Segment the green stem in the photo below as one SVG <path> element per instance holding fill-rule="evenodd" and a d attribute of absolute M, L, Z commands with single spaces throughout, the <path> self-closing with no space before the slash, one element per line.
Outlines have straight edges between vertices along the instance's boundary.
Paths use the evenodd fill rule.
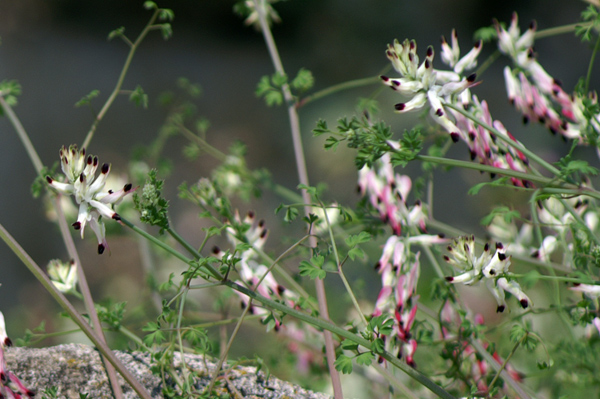
<path fill-rule="evenodd" d="M 169 227 L 165 230 L 179 243 L 197 260 L 202 258 L 202 255 L 184 239 L 179 235 L 176 231 Z M 205 269 L 215 278 L 221 281 L 224 277 L 220 273 L 209 264 L 207 262 L 201 266 Z"/>
<path fill-rule="evenodd" d="M 289 84 L 284 84 L 282 89 L 288 108 L 288 114 L 299 182 L 309 187 L 309 181 L 302 143 L 299 118 L 293 96 L 290 89 Z M 280 75 L 285 76 L 285 72 L 274 40 L 268 23 L 266 19 L 264 5 L 266 0 L 253 0 L 254 5 L 258 15 L 262 33 L 273 64 L 274 68 Z M 335 353 L 332 335 L 328 331 L 324 331 L 325 346 L 325 350 L 327 362 L 335 399 L 343 399 L 342 387 L 339 374 L 334 365 Z M 329 320 L 329 313 L 325 289 L 323 281 L 319 279 L 315 279 L 315 287 L 317 299 L 319 306 L 319 311 L 322 317 Z M 302 197 L 305 204 L 310 204 L 311 200 L 307 190 L 302 190 Z M 316 239 L 312 236 L 309 243 L 311 248 L 316 247 Z M 309 211 L 309 207 L 305 207 L 305 215 L 308 216 Z"/>
<path fill-rule="evenodd" d="M 23 263 L 38 280 L 50 294 L 69 315 L 71 318 L 99 350 L 105 359 L 113 365 L 142 399 L 151 399 L 151 396 L 135 377 L 127 369 L 118 359 L 100 336 L 101 332 L 96 332 L 83 318 L 61 292 L 57 290 L 55 286 L 41 269 L 16 241 L 5 229 L 0 223 L 0 237 Z"/>
<path fill-rule="evenodd" d="M 593 67 L 594 62 L 599 50 L 600 50 L 600 35 L 599 35 L 596 41 L 590 60 L 588 67 L 588 69 L 585 82 L 585 92 L 586 94 L 589 90 L 589 85 L 591 78 Z"/>
<path fill-rule="evenodd" d="M 5 114 L 8 118 L 15 129 L 21 141 L 24 146 L 29 157 L 38 175 L 40 174 L 43 168 L 43 164 L 29 138 L 29 137 L 19 119 L 14 112 L 11 106 L 8 104 L 3 96 L 0 96 L 0 105 L 3 109 Z"/>
<path fill-rule="evenodd" d="M 443 165 L 475 170 L 517 178 L 518 179 L 531 181 L 537 183 L 548 185 L 553 184 L 554 180 L 546 177 L 533 175 L 523 172 L 515 171 L 511 169 L 505 169 L 471 162 L 425 155 L 416 155 L 414 159 Z"/>
<path fill-rule="evenodd" d="M 511 139 L 493 127 L 475 117 L 461 107 L 448 103 L 444 103 L 444 106 L 450 108 L 483 127 L 487 130 L 495 134 L 497 138 L 498 138 L 510 146 L 513 147 L 524 154 L 530 159 L 534 161 L 555 175 L 559 176 L 560 172 L 558 169 L 544 160 L 536 154 L 530 151 L 519 142 Z"/>
<path fill-rule="evenodd" d="M 317 100 L 340 91 L 346 90 L 369 85 L 377 83 L 381 81 L 378 75 L 374 77 L 371 77 L 358 79 L 349 81 L 334 85 L 320 91 L 316 92 L 301 99 L 297 102 L 296 107 L 298 109 L 313 101 Z"/>
<path fill-rule="evenodd" d="M 556 276 L 544 275 L 540 275 L 535 277 L 536 279 L 543 280 L 549 280 L 567 282 L 571 282 L 577 284 L 600 285 L 600 281 L 587 280 L 583 280 L 579 278 Z M 520 278 L 531 277 L 526 274 L 510 274 L 511 277 Z"/>
<path fill-rule="evenodd" d="M 119 93 L 135 53 L 142 41 L 152 28 L 152 26 L 156 20 L 161 10 L 157 9 L 154 12 L 148 23 L 133 44 L 130 45 L 130 50 L 115 87 L 101 110 L 96 117 L 81 147 L 82 148 L 87 148 L 91 141 L 98 125 L 105 115 Z M 131 43 L 127 39 L 128 44 Z"/>
<path fill-rule="evenodd" d="M 295 309 L 289 307 L 282 303 L 271 300 L 256 293 L 232 281 L 224 281 L 223 284 L 249 297 L 253 300 L 260 302 L 265 306 L 282 312 L 317 327 L 331 332 L 341 337 L 348 339 L 357 344 L 371 351 L 371 342 L 324 319 L 314 317 Z M 454 397 L 423 374 L 409 366 L 403 362 L 390 352 L 385 351 L 379 354 L 386 360 L 404 372 L 441 398 L 450 399 L 455 399 Z"/>
<path fill-rule="evenodd" d="M 555 36 L 560 34 L 573 33 L 577 27 L 582 27 L 591 25 L 593 23 L 586 23 L 582 24 L 581 22 L 555 27 L 537 31 L 535 33 L 535 40 L 539 39 L 549 37 Z"/>
<path fill-rule="evenodd" d="M 500 376 L 501 372 L 506 368 L 506 366 L 518 348 L 521 344 L 527 338 L 528 334 L 527 333 L 523 335 L 523 336 L 515 345 L 508 356 L 504 361 L 500 368 L 498 369 L 496 374 L 490 383 L 488 387 L 489 390 L 491 390 L 496 382 Z"/>

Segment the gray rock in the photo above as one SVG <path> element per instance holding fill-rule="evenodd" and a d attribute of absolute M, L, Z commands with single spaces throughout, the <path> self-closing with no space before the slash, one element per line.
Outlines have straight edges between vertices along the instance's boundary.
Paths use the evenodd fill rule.
<path fill-rule="evenodd" d="M 56 386 L 60 398 L 79 399 L 79 393 L 87 393 L 90 398 L 112 398 L 112 393 L 99 354 L 94 348 L 85 345 L 70 344 L 40 349 L 21 347 L 6 348 L 6 359 L 8 368 L 29 388 L 38 392 L 35 398 L 41 398 L 43 390 Z M 228 394 L 232 398 L 293 399 L 299 398 L 316 399 L 330 399 L 330 396 L 309 391 L 288 382 L 279 380 L 271 376 L 267 379 L 264 373 L 258 372 L 252 367 L 235 367 L 221 373 L 216 389 L 219 394 Z M 150 371 L 150 357 L 149 353 L 116 351 L 117 356 L 148 390 L 154 398 L 162 398 L 161 392 L 164 384 L 160 377 Z M 190 374 L 194 375 L 194 383 L 199 394 L 208 385 L 216 367 L 215 363 L 205 359 L 201 356 L 185 354 L 185 362 Z M 138 398 L 137 394 L 120 378 L 125 398 Z M 176 354 L 174 362 L 181 377 L 180 357 Z M 172 384 L 170 379 L 166 382 Z"/>

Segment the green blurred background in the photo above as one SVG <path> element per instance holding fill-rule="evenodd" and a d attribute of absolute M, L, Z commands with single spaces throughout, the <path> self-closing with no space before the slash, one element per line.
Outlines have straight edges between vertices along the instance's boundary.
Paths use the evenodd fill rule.
<path fill-rule="evenodd" d="M 198 114 L 210 119 L 207 142 L 223 151 L 238 139 L 247 144 L 249 168 L 268 168 L 275 182 L 294 190 L 298 183 L 285 108 L 269 108 L 253 94 L 260 77 L 273 71 L 261 34 L 232 12 L 232 1 L 180 1 L 158 2 L 158 6 L 174 9 L 173 37 L 165 42 L 157 31 L 149 35 L 136 54 L 124 85 L 125 90 L 141 85 L 150 98 L 149 109 L 137 108 L 120 96 L 100 125 L 88 152 L 113 165 L 113 174 L 125 173 L 133 147 L 153 141 L 167 113 L 156 104 L 161 92 L 175 89 L 179 76 L 201 85 L 204 94 L 197 102 Z M 94 103 L 97 112 L 115 85 L 129 48 L 120 40 L 107 41 L 107 34 L 123 25 L 127 36 L 134 39 L 150 17 L 140 1 L 21 0 L 16 2 L 0 1 L 0 80 L 17 79 L 24 90 L 15 109 L 45 165 L 57 162 L 59 147 L 82 142 L 93 120 L 88 108 L 75 108 L 74 103 L 95 88 L 101 93 Z M 422 54 L 429 43 L 439 52 L 440 35 L 449 36 L 452 28 L 457 28 L 463 54 L 472 46 L 474 30 L 491 24 L 492 17 L 509 23 L 512 11 L 518 11 L 522 29 L 535 17 L 539 30 L 576 22 L 586 3 L 572 0 L 493 1 L 459 0 L 450 1 L 348 0 L 289 0 L 275 5 L 283 21 L 272 28 L 286 71 L 293 77 L 302 66 L 314 72 L 315 91 L 344 81 L 378 75 L 388 64 L 384 49 L 393 39 L 415 38 Z M 30 186 L 36 174 L 9 121 L 0 118 L 0 185 L 0 221 L 40 265 L 67 255 L 57 230 L 45 217 L 42 201 L 31 198 Z M 333 124 L 338 117 L 354 114 L 357 96 L 370 96 L 379 86 L 375 85 L 340 93 L 300 109 L 301 123 L 311 183 L 326 182 L 329 186 L 328 199 L 351 205 L 357 201 L 353 152 L 341 148 L 335 153 L 323 153 L 323 140 L 312 138 L 311 130 L 320 117 Z M 120 238 L 108 237 L 112 254 L 96 255 L 94 235 L 89 230 L 85 241 L 76 239 L 95 297 L 127 301 L 132 309 L 146 308 L 145 284 L 135 237 L 127 232 Z M 10 335 L 16 338 L 46 319 L 48 331 L 63 328 L 54 321 L 58 308 L 6 246 L 0 244 L 0 299 Z M 466 197 L 466 188 L 482 179 L 476 172 L 454 171 L 448 175 L 438 175 L 434 196 L 436 218 L 476 234 L 483 231 L 478 222 L 501 197 L 514 197 L 514 193 L 486 191 L 476 197 Z M 501 72 L 504 59 L 486 71 L 474 93 L 488 101 L 493 117 L 502 121 L 515 136 L 550 161 L 555 161 L 569 146 L 537 125 L 522 127 L 519 117 L 507 103 Z M 166 186 L 165 196 L 170 200 L 172 225 L 195 246 L 203 239 L 197 207 L 176 197 L 176 188 L 183 180 L 192 183 L 209 174 L 216 161 L 204 156 L 191 162 L 181 156 L 186 139 L 175 136 L 165 147 L 174 164 Z M 535 45 L 542 65 L 570 91 L 586 70 L 591 50 L 571 34 L 540 40 Z M 268 193 L 262 199 L 239 205 L 242 212 L 252 209 L 267 222 L 272 234 L 265 249 L 275 253 L 285 247 L 276 240 L 286 226 L 272 211 L 282 200 Z M 396 98 L 386 90 L 380 97 L 381 115 L 398 133 L 414 124 L 416 116 L 399 116 L 392 112 Z M 352 280 L 362 279 L 359 291 L 371 302 L 379 291 L 378 277 L 369 265 L 351 271 Z M 234 355 L 251 355 L 269 342 L 239 345 Z M 448 155 L 467 160 L 468 150 L 461 142 Z M 341 289 L 334 283 L 329 289 L 334 309 Z M 420 165 L 412 165 L 403 172 L 418 175 Z M 488 44 L 480 57 L 480 62 L 495 49 Z M 57 339 L 41 342 L 44 346 L 62 341 Z M 599 85 L 597 72 L 591 87 Z M 438 57 L 433 65 L 443 67 Z"/>

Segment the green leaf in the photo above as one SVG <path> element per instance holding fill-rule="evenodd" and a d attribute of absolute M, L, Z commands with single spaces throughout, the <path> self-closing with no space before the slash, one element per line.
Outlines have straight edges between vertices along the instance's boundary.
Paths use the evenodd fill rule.
<path fill-rule="evenodd" d="M 155 9 L 157 9 L 158 8 L 155 2 L 151 1 L 145 1 L 143 5 L 144 8 L 148 10 Z"/>
<path fill-rule="evenodd" d="M 99 95 L 99 90 L 92 90 L 91 92 L 84 96 L 77 102 L 75 103 L 75 107 L 80 107 L 84 105 L 91 105 L 91 100 Z"/>
<path fill-rule="evenodd" d="M 336 369 L 344 374 L 348 374 L 352 373 L 353 366 L 351 358 L 345 355 L 341 354 L 337 358 L 334 364 L 334 365 Z"/>
<path fill-rule="evenodd" d="M 310 71 L 303 68 L 301 68 L 298 73 L 296 77 L 292 80 L 291 85 L 294 89 L 301 91 L 305 91 L 311 88 L 314 84 L 314 77 Z"/>
<path fill-rule="evenodd" d="M 350 258 L 350 259 L 354 260 L 357 258 L 359 258 L 364 259 L 366 256 L 365 252 L 361 249 L 357 247 L 353 248 L 348 251 L 348 255 Z"/>
<path fill-rule="evenodd" d="M 138 85 L 135 89 L 130 95 L 129 97 L 129 101 L 133 102 L 136 106 L 140 107 L 140 106 L 146 109 L 148 106 L 148 95 L 145 93 L 140 85 Z"/>
<path fill-rule="evenodd" d="M 374 354 L 371 352 L 366 352 L 360 354 L 355 358 L 358 365 L 359 364 L 365 366 L 369 366 L 375 358 Z"/>
<path fill-rule="evenodd" d="M 312 131 L 314 136 L 316 137 L 322 135 L 322 134 L 331 133 L 329 129 L 325 120 L 320 119 L 317 123 L 317 124 L 316 128 Z"/>
<path fill-rule="evenodd" d="M 341 343 L 341 347 L 343 350 L 354 351 L 358 350 L 358 344 L 350 340 L 346 339 Z"/>
<path fill-rule="evenodd" d="M 307 276 L 312 279 L 318 278 L 321 279 L 325 278 L 327 272 L 323 269 L 324 257 L 321 255 L 311 258 L 310 262 L 305 261 L 301 261 L 299 266 L 300 276 Z"/>
<path fill-rule="evenodd" d="M 353 247 L 359 244 L 366 243 L 370 241 L 371 239 L 371 234 L 365 231 L 361 231 L 358 235 L 352 235 L 348 236 L 345 240 L 346 244 L 350 247 Z"/>
<path fill-rule="evenodd" d="M 108 35 L 108 39 L 109 41 L 117 37 L 121 37 L 125 35 L 124 34 L 125 28 L 122 26 L 118 28 L 111 31 Z"/>

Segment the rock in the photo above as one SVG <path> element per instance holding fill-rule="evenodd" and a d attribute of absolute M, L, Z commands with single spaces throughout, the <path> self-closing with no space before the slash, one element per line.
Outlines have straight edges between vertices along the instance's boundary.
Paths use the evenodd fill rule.
<path fill-rule="evenodd" d="M 6 348 L 5 353 L 8 369 L 16 375 L 29 388 L 37 392 L 36 398 L 42 398 L 42 393 L 48 388 L 57 387 L 59 398 L 79 399 L 79 393 L 88 394 L 90 398 L 111 398 L 112 394 L 99 354 L 93 347 L 77 344 L 68 344 L 41 349 L 21 347 Z M 229 394 L 229 398 L 276 399 L 330 399 L 330 396 L 309 391 L 288 382 L 279 380 L 271 376 L 267 379 L 263 372 L 258 372 L 252 367 L 235 367 L 221 373 L 215 388 L 219 394 Z M 147 389 L 154 398 L 163 398 L 161 393 L 165 383 L 159 377 L 150 371 L 150 353 L 115 351 L 116 355 Z M 200 394 L 209 383 L 217 365 L 199 355 L 185 354 L 185 362 L 190 374 L 194 375 L 196 391 Z M 119 375 L 125 399 L 139 397 Z M 181 377 L 181 360 L 177 352 L 174 361 L 179 376 Z M 168 378 L 166 383 L 175 386 L 172 379 Z"/>

